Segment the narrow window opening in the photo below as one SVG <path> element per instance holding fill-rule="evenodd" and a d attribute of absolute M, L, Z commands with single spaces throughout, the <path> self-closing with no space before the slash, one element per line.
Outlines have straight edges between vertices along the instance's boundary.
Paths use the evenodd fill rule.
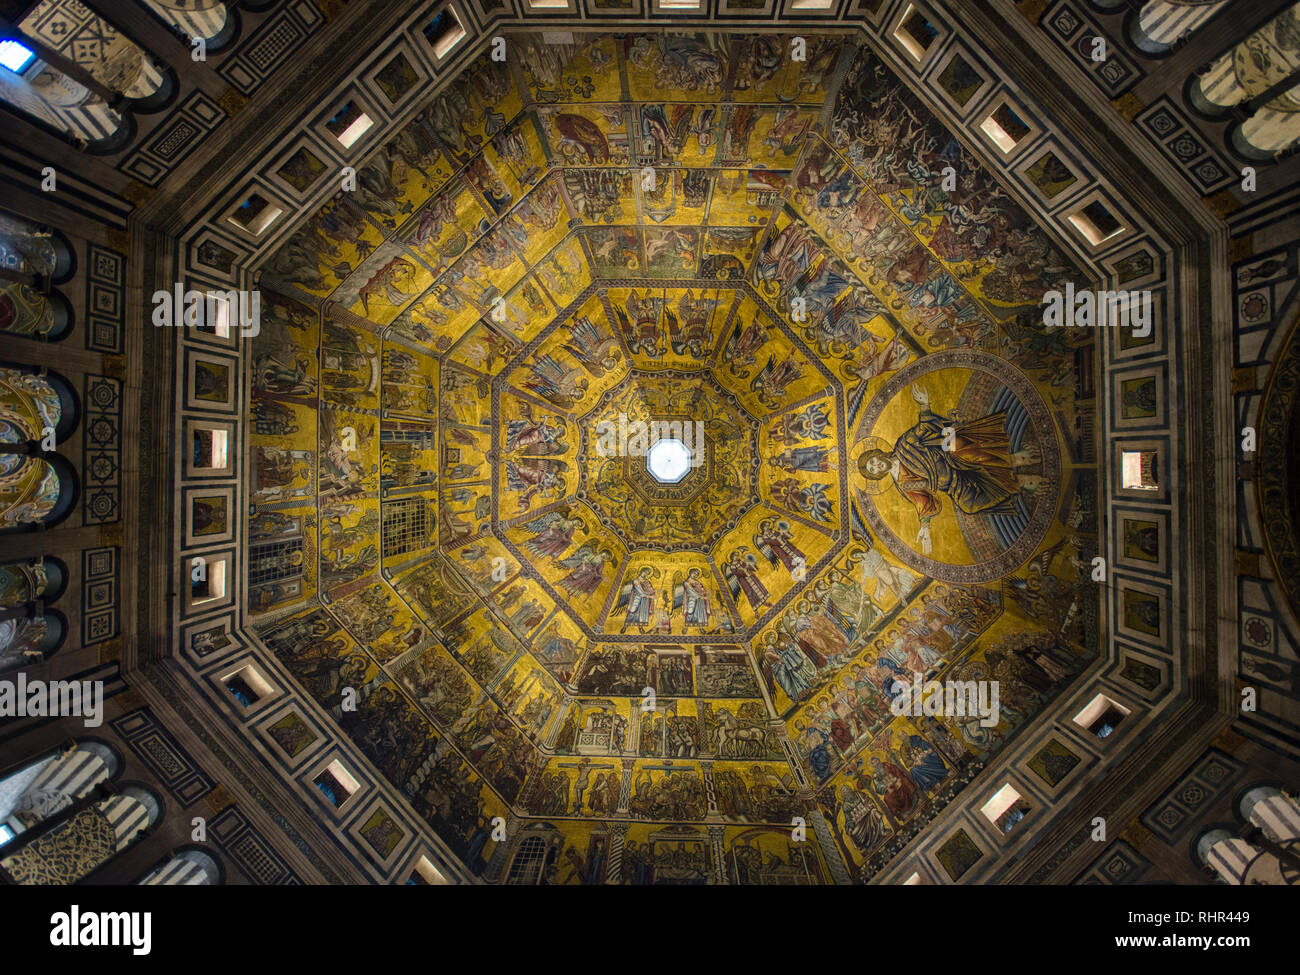
<path fill-rule="evenodd" d="M 1078 232 L 1094 246 L 1121 233 L 1124 228 L 1120 221 L 1099 201 L 1093 201 L 1070 215 L 1068 219 Z"/>
<path fill-rule="evenodd" d="M 193 466 L 195 470 L 225 470 L 228 466 L 228 431 L 223 429 L 196 429 L 193 434 Z"/>
<path fill-rule="evenodd" d="M 909 5 L 904 12 L 894 33 L 894 38 L 919 62 L 938 36 L 938 31 L 916 7 Z"/>
<path fill-rule="evenodd" d="M 36 58 L 35 53 L 17 41 L 10 39 L 0 40 L 0 66 L 20 75 Z"/>
<path fill-rule="evenodd" d="M 230 301 L 226 296 L 219 293 L 208 293 L 204 304 L 203 315 L 203 322 L 199 325 L 198 329 L 221 338 L 227 338 L 230 334 Z"/>
<path fill-rule="evenodd" d="M 1154 491 L 1159 489 L 1157 466 L 1157 455 L 1155 451 L 1122 451 L 1121 456 L 1121 481 L 1123 489 L 1149 490 Z"/>
<path fill-rule="evenodd" d="M 226 594 L 227 559 L 222 558 L 207 562 L 206 569 L 197 579 L 191 564 L 191 607 L 223 599 Z"/>
<path fill-rule="evenodd" d="M 271 205 L 261 194 L 254 193 L 240 204 L 228 218 L 230 223 L 256 236 L 261 234 L 275 222 L 283 213 L 282 208 Z"/>
<path fill-rule="evenodd" d="M 340 809 L 358 789 L 360 785 L 346 770 L 337 759 L 324 769 L 312 782 L 333 806 Z"/>
<path fill-rule="evenodd" d="M 981 129 L 998 147 L 1004 153 L 1008 153 L 1029 134 L 1030 128 L 1007 103 L 1003 103 L 981 123 Z"/>
<path fill-rule="evenodd" d="M 454 11 L 445 8 L 425 28 L 423 33 L 433 48 L 436 56 L 440 59 L 444 57 L 465 37 L 466 33 Z"/>
<path fill-rule="evenodd" d="M 1113 701 L 1103 694 L 1098 694 L 1087 706 L 1074 717 L 1074 722 L 1098 737 L 1103 739 L 1109 737 L 1129 713 L 1129 709 Z"/>
<path fill-rule="evenodd" d="M 374 124 L 372 118 L 350 101 L 340 108 L 338 112 L 325 123 L 325 127 L 330 131 L 344 148 L 351 148 Z"/>
<path fill-rule="evenodd" d="M 1015 788 L 1009 783 L 1003 786 L 979 811 L 1004 834 L 1008 834 L 1024 819 L 1030 808 Z"/>
<path fill-rule="evenodd" d="M 422 855 L 415 865 L 414 871 L 407 883 L 413 885 L 450 885 L 450 882 L 427 857 Z"/>
<path fill-rule="evenodd" d="M 245 707 L 250 707 L 258 701 L 272 693 L 274 689 L 254 664 L 248 664 L 224 678 L 222 682 L 228 691 Z"/>

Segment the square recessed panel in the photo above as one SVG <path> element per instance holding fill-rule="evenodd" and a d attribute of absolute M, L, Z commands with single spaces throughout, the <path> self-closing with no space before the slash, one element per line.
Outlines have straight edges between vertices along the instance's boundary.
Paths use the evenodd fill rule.
<path fill-rule="evenodd" d="M 399 823 L 397 818 L 383 802 L 377 802 L 362 813 L 353 823 L 350 830 L 360 847 L 381 866 L 386 866 L 405 854 L 405 849 L 410 836 L 408 829 Z"/>
<path fill-rule="evenodd" d="M 963 49 L 957 48 L 949 53 L 928 76 L 930 83 L 962 113 L 975 104 L 991 83 L 991 75 L 974 55 Z"/>
<path fill-rule="evenodd" d="M 1111 423 L 1115 430 L 1163 429 L 1167 424 L 1166 405 L 1168 396 L 1166 378 L 1166 365 L 1160 364 L 1129 370 L 1114 370 L 1111 375 L 1112 414 Z"/>
<path fill-rule="evenodd" d="M 1168 554 L 1170 542 L 1168 530 L 1168 513 L 1160 510 L 1145 510 L 1117 505 L 1111 510 L 1115 532 L 1115 561 L 1117 565 L 1140 571 L 1168 575 Z"/>
<path fill-rule="evenodd" d="M 300 193 L 304 193 L 313 186 L 327 168 L 325 163 L 305 146 L 300 146 L 276 171 L 276 175 Z"/>
<path fill-rule="evenodd" d="M 1017 173 L 1042 199 L 1049 209 L 1055 209 L 1085 189 L 1089 181 L 1081 175 L 1081 167 L 1059 146 L 1051 145 L 1035 154 L 1031 154 L 1017 168 Z"/>
<path fill-rule="evenodd" d="M 622 17 L 631 19 L 641 17 L 645 0 L 583 0 L 586 12 L 589 17 L 618 18 Z M 721 4 L 727 0 L 719 0 Z M 773 0 L 766 0 L 769 4 Z"/>
<path fill-rule="evenodd" d="M 958 881 L 986 854 L 970 836 L 965 829 L 960 829 L 934 853 L 935 858 L 952 881 Z"/>
<path fill-rule="evenodd" d="M 233 412 L 238 384 L 238 370 L 236 360 L 229 358 L 190 351 L 187 355 L 186 394 L 186 407 L 198 411 Z"/>
<path fill-rule="evenodd" d="M 185 519 L 185 548 L 230 541 L 233 535 L 237 514 L 234 508 L 234 487 L 211 487 L 187 489 L 182 498 L 182 513 Z"/>
<path fill-rule="evenodd" d="M 181 648 L 190 660 L 199 666 L 208 667 L 220 662 L 241 650 L 243 646 L 241 639 L 235 635 L 232 611 L 221 616 L 204 620 L 182 628 L 180 635 Z"/>
<path fill-rule="evenodd" d="M 1051 738 L 1027 761 L 1027 767 L 1050 788 L 1054 790 L 1078 767 L 1083 758 L 1055 738 Z"/>
<path fill-rule="evenodd" d="M 1115 630 L 1130 639 L 1168 651 L 1177 647 L 1177 637 L 1172 631 L 1172 617 L 1171 596 L 1168 588 L 1137 581 L 1116 573 L 1112 601 L 1116 615 Z"/>
<path fill-rule="evenodd" d="M 1134 693 L 1148 700 L 1154 700 L 1162 693 L 1166 683 L 1170 665 L 1168 661 L 1161 660 L 1151 654 L 1142 652 L 1136 649 L 1120 645 L 1120 665 L 1112 671 L 1114 679 L 1129 685 Z"/>
<path fill-rule="evenodd" d="M 391 109 L 395 108 L 414 96 L 421 87 L 426 78 L 418 59 L 403 49 L 398 49 L 380 68 L 371 75 L 370 83 L 379 90 Z"/>
<path fill-rule="evenodd" d="M 266 709 L 259 718 L 257 725 L 258 731 L 265 741 L 268 749 L 278 761 L 291 768 L 297 768 L 326 746 L 329 739 L 297 703 L 281 699 L 274 707 Z"/>

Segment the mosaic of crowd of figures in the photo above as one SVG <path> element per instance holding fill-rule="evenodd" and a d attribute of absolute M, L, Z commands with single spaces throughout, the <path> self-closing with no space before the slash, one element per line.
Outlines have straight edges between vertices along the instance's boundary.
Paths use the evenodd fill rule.
<path fill-rule="evenodd" d="M 1088 330 L 1042 330 L 1040 295 L 1081 274 L 972 155 L 857 37 L 807 36 L 804 62 L 783 35 L 576 35 L 569 44 L 511 34 L 505 63 L 483 59 L 441 92 L 268 261 L 263 322 L 253 361 L 249 607 L 264 641 L 476 872 L 494 855 L 493 817 L 549 832 L 537 870 L 502 874 L 551 882 L 829 882 L 835 875 L 867 880 L 1096 652 L 1082 570 L 1095 543 L 1093 452 L 1078 404 L 1092 395 Z M 701 423 L 703 458 L 679 486 L 647 478 L 643 458 L 604 456 L 595 436 L 618 417 Z M 912 675 L 1002 682 L 1000 722 L 893 715 L 899 680 Z M 396 101 L 413 81 L 398 60 L 380 75 Z M 344 687 L 359 691 L 356 710 L 341 709 Z M 810 824 L 802 844 L 791 839 L 796 816 Z"/>

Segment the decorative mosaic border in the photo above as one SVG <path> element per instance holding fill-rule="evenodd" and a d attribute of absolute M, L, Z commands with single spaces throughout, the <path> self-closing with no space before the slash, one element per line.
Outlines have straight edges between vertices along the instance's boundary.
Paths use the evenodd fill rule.
<path fill-rule="evenodd" d="M 224 58 L 217 72 L 237 91 L 244 96 L 250 95 L 283 63 L 285 54 L 294 50 L 323 25 L 324 20 L 314 4 L 305 0 L 298 0 L 288 4 L 273 17 L 264 22 L 254 33 L 232 56 Z"/>
<path fill-rule="evenodd" d="M 1134 87 L 1145 76 L 1145 72 L 1123 50 L 1115 50 L 1118 46 L 1078 4 L 1062 0 L 1043 14 L 1040 25 L 1067 55 L 1087 72 L 1096 85 L 1110 98 L 1115 98 Z M 1107 47 L 1105 60 L 1095 61 L 1091 57 L 1092 40 L 1098 37 L 1104 39 Z"/>
<path fill-rule="evenodd" d="M 123 172 L 149 186 L 156 186 L 163 181 L 172 169 L 193 151 L 227 118 L 218 104 L 201 91 L 194 91 L 176 109 L 167 120 L 158 126 L 147 141 L 133 151 L 120 167 Z"/>
<path fill-rule="evenodd" d="M 89 646 L 103 642 L 116 636 L 119 630 L 119 618 L 118 611 L 119 589 L 120 550 L 117 546 L 84 550 L 83 554 L 82 575 L 82 645 Z"/>
<path fill-rule="evenodd" d="M 125 259 L 122 254 L 90 242 L 87 249 L 86 328 L 86 348 L 93 351 L 119 355 L 123 350 L 123 322 L 125 298 Z"/>
<path fill-rule="evenodd" d="M 1192 126 L 1183 112 L 1168 96 L 1162 96 L 1135 118 L 1134 123 L 1159 148 L 1161 152 L 1193 182 L 1202 193 L 1209 194 L 1221 189 L 1238 178 L 1234 169 L 1218 151 L 1208 146 Z"/>
<path fill-rule="evenodd" d="M 87 374 L 84 378 L 84 407 L 85 411 L 83 449 L 83 522 L 88 525 L 100 525 L 116 522 L 121 518 L 122 406 L 122 387 L 119 381 L 110 377 Z"/>
<path fill-rule="evenodd" d="M 191 805 L 215 789 L 216 785 L 186 751 L 146 707 L 112 720 L 110 725 L 165 787 L 185 806 Z"/>

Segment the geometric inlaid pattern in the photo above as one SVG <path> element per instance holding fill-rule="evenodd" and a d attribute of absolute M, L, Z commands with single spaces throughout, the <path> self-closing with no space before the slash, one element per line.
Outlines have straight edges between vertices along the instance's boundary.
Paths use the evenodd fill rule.
<path fill-rule="evenodd" d="M 115 522 L 120 518 L 121 484 L 121 431 L 122 413 L 121 384 L 118 380 L 105 376 L 86 375 L 84 381 L 85 431 L 83 445 L 84 508 L 83 521 L 89 525 Z"/>
<path fill-rule="evenodd" d="M 254 882 L 260 885 L 300 885 L 301 881 L 292 870 L 275 852 L 272 846 L 235 806 L 231 806 L 210 822 L 210 833 L 219 846 L 238 863 L 246 875 Z"/>
<path fill-rule="evenodd" d="M 166 787 L 185 805 L 190 805 L 213 790 L 215 785 L 186 751 L 156 719 L 150 711 L 143 708 L 129 713 L 110 722 L 113 728 Z"/>
<path fill-rule="evenodd" d="M 1226 791 L 1246 767 L 1234 757 L 1212 748 L 1168 793 L 1150 807 L 1141 817 L 1141 823 L 1167 843 L 1175 844 L 1186 824 L 1193 821 L 1197 813 Z"/>
<path fill-rule="evenodd" d="M 1150 862 L 1124 840 L 1117 840 L 1106 851 L 1086 874 L 1075 883 L 1082 885 L 1124 885 L 1138 883 L 1151 867 Z"/>
<path fill-rule="evenodd" d="M 146 144 L 137 149 L 122 165 L 123 171 L 150 186 L 155 186 L 162 181 L 170 170 L 198 146 L 226 117 L 220 106 L 205 94 L 195 91 L 189 96 L 155 132 Z"/>
<path fill-rule="evenodd" d="M 119 550 L 116 546 L 84 550 L 83 562 L 82 643 L 87 646 L 102 642 L 118 635 Z"/>
<path fill-rule="evenodd" d="M 125 258 L 121 254 L 90 242 L 87 247 L 86 346 L 88 350 L 120 355 L 123 349 L 122 334 L 122 319 L 124 311 L 124 278 Z"/>

